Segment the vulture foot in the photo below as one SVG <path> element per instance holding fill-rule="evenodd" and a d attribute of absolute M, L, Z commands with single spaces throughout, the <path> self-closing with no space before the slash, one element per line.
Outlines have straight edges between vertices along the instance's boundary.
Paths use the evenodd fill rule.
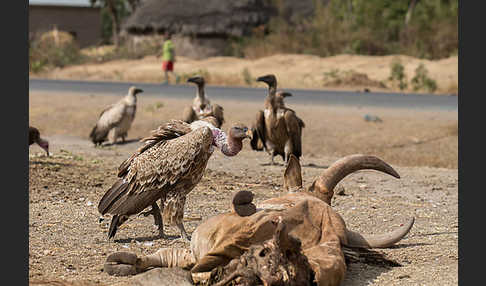
<path fill-rule="evenodd" d="M 132 253 L 126 252 L 115 252 L 108 256 L 104 265 L 104 270 L 107 274 L 115 276 L 126 276 L 133 275 L 137 274 L 141 272 L 137 267 L 137 259 L 138 261 L 137 255 Z"/>
<path fill-rule="evenodd" d="M 190 237 L 187 233 L 182 222 L 180 223 L 178 223 L 177 226 L 179 229 L 181 233 L 181 236 L 182 240 L 187 241 L 185 242 L 190 242 L 191 238 Z"/>

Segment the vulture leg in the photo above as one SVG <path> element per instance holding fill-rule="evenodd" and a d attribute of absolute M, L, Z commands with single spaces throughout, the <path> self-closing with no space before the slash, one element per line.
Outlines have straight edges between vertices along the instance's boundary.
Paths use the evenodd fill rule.
<path fill-rule="evenodd" d="M 271 165 L 276 165 L 276 164 L 274 160 L 275 153 L 273 151 L 271 154 Z"/>
<path fill-rule="evenodd" d="M 108 136 L 110 145 L 111 144 L 115 144 L 118 136 L 117 131 L 118 131 L 116 127 L 110 130 Z"/>
<path fill-rule="evenodd" d="M 160 208 L 158 206 L 157 202 L 154 202 L 152 205 L 152 209 L 148 211 L 140 213 L 140 215 L 147 216 L 152 214 L 154 217 L 154 222 L 158 227 L 159 232 L 159 236 L 162 238 L 165 238 L 164 230 L 163 225 L 163 221 Z"/>
<path fill-rule="evenodd" d="M 180 230 L 182 239 L 187 241 L 190 242 L 190 238 L 186 231 L 182 222 L 182 221 L 178 222 L 177 221 L 177 226 L 179 229 Z"/>
<path fill-rule="evenodd" d="M 127 135 L 127 132 L 124 133 L 119 136 L 122 138 L 122 142 L 125 143 Z"/>

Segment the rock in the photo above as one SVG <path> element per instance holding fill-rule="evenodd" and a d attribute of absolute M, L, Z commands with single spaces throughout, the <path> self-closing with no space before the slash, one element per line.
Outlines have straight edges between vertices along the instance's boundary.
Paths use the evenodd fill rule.
<path fill-rule="evenodd" d="M 180 268 L 156 268 L 146 272 L 136 275 L 127 281 L 114 284 L 111 286 L 171 286 L 175 285 L 182 286 L 186 286 L 193 285 L 189 271 L 184 270 Z"/>
<path fill-rule="evenodd" d="M 370 122 L 382 122 L 383 120 L 377 116 L 375 115 L 371 115 L 367 114 L 364 116 L 364 120 Z"/>

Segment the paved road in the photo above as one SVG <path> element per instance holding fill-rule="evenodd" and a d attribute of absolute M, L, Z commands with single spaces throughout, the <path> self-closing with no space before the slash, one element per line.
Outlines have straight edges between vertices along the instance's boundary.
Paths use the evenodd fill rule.
<path fill-rule="evenodd" d="M 289 103 L 304 104 L 342 105 L 347 106 L 366 106 L 392 108 L 401 108 L 427 110 L 437 110 L 458 111 L 458 105 L 457 96 L 444 95 L 408 94 L 372 92 L 368 93 L 340 91 L 318 90 L 286 89 L 288 91 L 292 92 L 294 96 L 287 99 Z M 130 85 L 134 84 L 143 89 L 144 93 L 140 95 L 167 97 L 189 99 L 193 98 L 195 94 L 195 87 L 188 85 L 175 85 L 163 86 L 159 84 L 146 83 L 85 81 L 29 79 L 29 91 L 81 92 L 87 94 L 124 94 Z M 229 99 L 258 102 L 263 101 L 266 94 L 266 89 L 260 88 L 226 87 L 206 86 L 206 93 L 208 97 L 215 100 L 222 99 Z"/>

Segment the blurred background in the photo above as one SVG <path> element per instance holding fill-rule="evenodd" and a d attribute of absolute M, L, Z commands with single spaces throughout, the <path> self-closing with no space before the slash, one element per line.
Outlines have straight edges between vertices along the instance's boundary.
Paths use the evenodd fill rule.
<path fill-rule="evenodd" d="M 243 0 L 235 1 L 213 0 L 29 0 L 29 69 L 31 77 L 100 79 L 120 81 L 161 82 L 163 77 L 157 55 L 161 52 L 165 32 L 172 33 L 177 59 L 175 70 L 184 79 L 196 73 L 204 74 L 209 85 L 255 86 L 254 77 L 271 70 L 281 79 L 282 87 L 300 88 L 365 89 L 458 95 L 457 63 L 458 43 L 458 1 L 440 0 L 345 0 L 341 1 L 323 0 Z M 132 64 L 123 65 L 119 60 L 138 60 L 136 66 Z M 104 63 L 112 63 L 104 69 L 99 68 Z"/>

